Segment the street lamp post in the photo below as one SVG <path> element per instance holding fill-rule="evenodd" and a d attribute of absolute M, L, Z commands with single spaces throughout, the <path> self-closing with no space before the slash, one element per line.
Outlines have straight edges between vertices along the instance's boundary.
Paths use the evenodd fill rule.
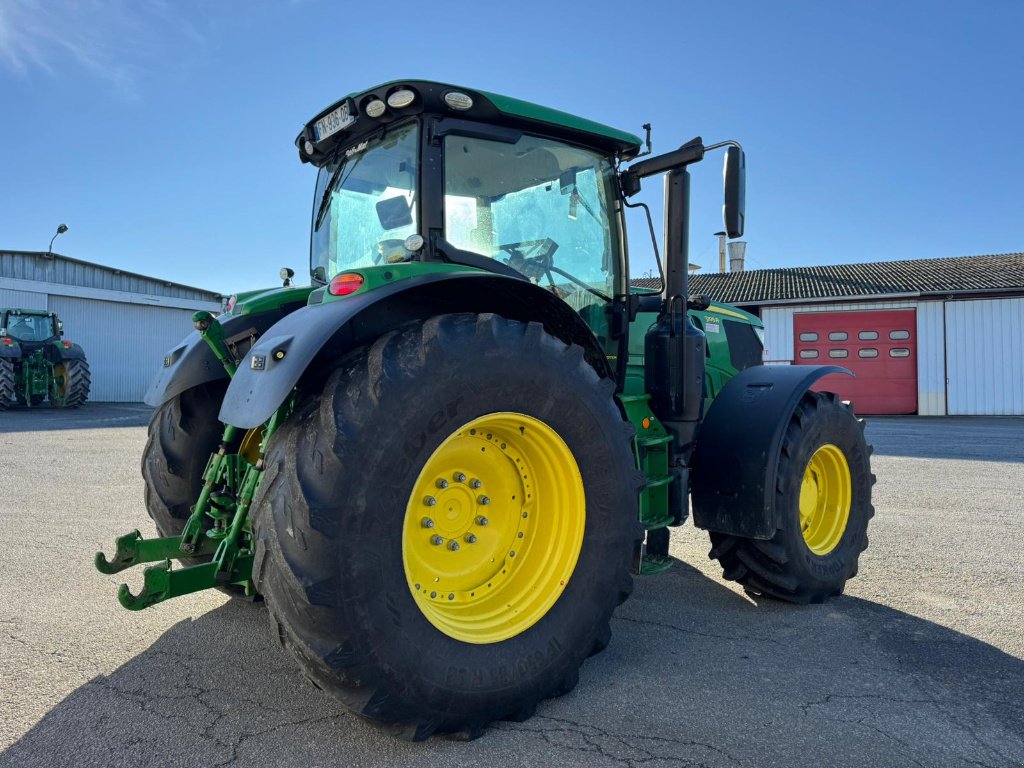
<path fill-rule="evenodd" d="M 55 234 L 51 239 L 47 252 L 48 256 L 52 258 L 52 246 L 54 241 L 58 235 L 65 233 L 69 229 L 67 225 L 62 223 L 58 227 Z"/>

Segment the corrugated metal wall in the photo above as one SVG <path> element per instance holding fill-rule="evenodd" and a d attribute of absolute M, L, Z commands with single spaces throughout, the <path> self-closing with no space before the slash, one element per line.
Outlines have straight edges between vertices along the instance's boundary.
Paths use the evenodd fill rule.
<path fill-rule="evenodd" d="M 945 303 L 947 386 L 947 400 L 950 415 L 1024 415 L 1024 298 L 986 300 L 950 301 Z"/>
<path fill-rule="evenodd" d="M 62 296 L 50 296 L 49 309 L 59 315 L 64 322 L 65 338 L 82 345 L 91 368 L 93 384 L 90 401 L 139 402 L 162 364 L 164 353 L 192 331 L 191 310 L 102 301 Z"/>
<path fill-rule="evenodd" d="M 0 308 L 40 309 L 45 310 L 47 307 L 47 298 L 45 294 L 0 288 Z"/>
<path fill-rule="evenodd" d="M 945 369 L 942 302 L 904 300 L 890 301 L 797 305 L 763 308 L 762 319 L 765 325 L 765 360 L 770 363 L 792 361 L 794 353 L 793 344 L 793 317 L 795 313 L 917 308 L 918 402 L 918 413 L 922 415 L 945 415 Z"/>

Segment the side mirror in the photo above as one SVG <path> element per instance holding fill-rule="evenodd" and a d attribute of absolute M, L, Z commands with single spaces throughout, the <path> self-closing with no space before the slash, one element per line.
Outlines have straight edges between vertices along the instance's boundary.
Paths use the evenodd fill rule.
<path fill-rule="evenodd" d="M 743 151 L 737 147 L 731 146 L 727 149 L 724 166 L 724 195 L 723 216 L 726 233 L 730 239 L 742 237 L 744 232 L 745 216 L 745 156 Z"/>
<path fill-rule="evenodd" d="M 410 206 L 404 197 L 398 196 L 379 201 L 376 205 L 376 211 L 381 226 L 386 232 L 414 223 Z"/>
<path fill-rule="evenodd" d="M 327 278 L 325 266 L 319 265 L 312 270 L 311 275 L 313 280 L 321 284 L 327 284 Z"/>
<path fill-rule="evenodd" d="M 63 336 L 64 332 L 64 325 L 62 320 L 58 320 L 57 323 L 58 336 Z"/>

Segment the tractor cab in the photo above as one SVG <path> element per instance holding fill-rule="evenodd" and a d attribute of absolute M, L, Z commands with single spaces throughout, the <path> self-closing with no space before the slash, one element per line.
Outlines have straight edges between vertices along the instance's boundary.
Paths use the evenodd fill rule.
<path fill-rule="evenodd" d="M 62 325 L 56 315 L 42 311 L 12 309 L 8 310 L 0 310 L 0 338 L 9 338 L 19 343 L 25 352 L 29 352 L 41 347 L 45 344 L 61 337 L 63 333 Z"/>
<path fill-rule="evenodd" d="M 312 281 L 323 286 L 340 274 L 374 267 L 419 262 L 447 262 L 510 276 L 541 286 L 580 313 L 610 354 L 616 353 L 608 326 L 612 302 L 629 294 L 617 165 L 640 152 L 641 140 L 636 136 L 549 109 L 493 94 L 430 82 L 417 81 L 387 84 L 343 98 L 308 123 L 296 141 L 302 160 L 319 166 L 313 209 L 310 255 Z"/>

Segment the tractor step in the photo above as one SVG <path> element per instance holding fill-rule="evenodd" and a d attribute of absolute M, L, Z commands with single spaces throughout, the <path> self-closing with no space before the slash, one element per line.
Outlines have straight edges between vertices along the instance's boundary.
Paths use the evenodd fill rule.
<path fill-rule="evenodd" d="M 671 444 L 673 440 L 672 436 L 668 435 L 663 436 L 645 436 L 637 437 L 637 443 L 640 447 L 649 448 Z"/>
<path fill-rule="evenodd" d="M 659 555 L 645 554 L 640 562 L 639 575 L 648 576 L 661 574 L 671 568 L 674 562 L 673 557 Z"/>

